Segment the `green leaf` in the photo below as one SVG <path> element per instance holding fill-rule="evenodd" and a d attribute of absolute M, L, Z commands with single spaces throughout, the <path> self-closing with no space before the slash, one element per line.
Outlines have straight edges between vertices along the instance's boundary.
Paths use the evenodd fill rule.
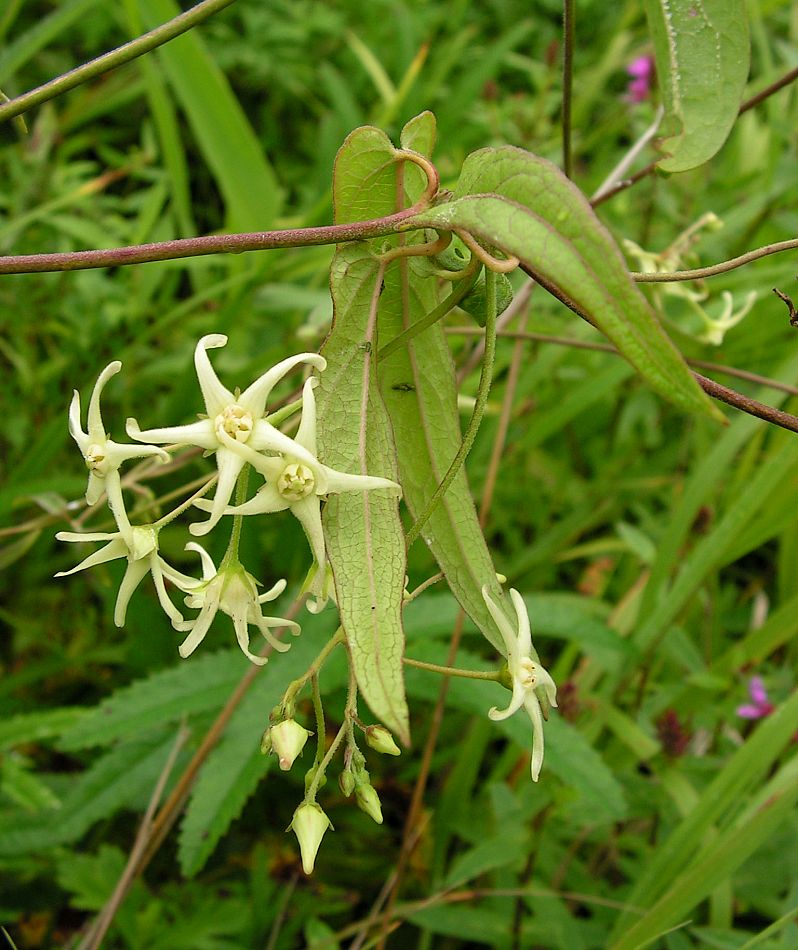
<path fill-rule="evenodd" d="M 341 621 L 349 645 L 358 686 L 373 713 L 405 742 L 409 741 L 408 713 L 404 691 L 402 608 L 406 561 L 404 537 L 395 493 L 380 489 L 366 492 L 350 492 L 331 496 L 325 506 L 323 522 L 328 553 L 333 572 Z M 375 319 L 383 269 L 365 242 L 340 246 L 333 259 L 330 281 L 334 313 L 332 330 L 321 351 L 329 362 L 318 388 L 319 454 L 325 464 L 344 472 L 397 479 L 396 456 L 390 423 L 376 380 L 377 329 Z M 383 133 L 369 127 L 352 132 L 337 155 L 334 179 L 334 202 L 336 223 L 378 216 L 394 188 L 394 149 Z"/>
<path fill-rule="evenodd" d="M 65 707 L 56 709 L 17 715 L 0 722 L 0 748 L 8 748 L 25 743 L 36 742 L 58 736 L 76 726 L 87 714 L 87 709 L 76 707 Z"/>
<path fill-rule="evenodd" d="M 237 649 L 197 656 L 174 667 L 158 672 L 115 693 L 66 732 L 59 744 L 61 748 L 69 750 L 110 743 L 122 737 L 135 736 L 155 726 L 178 721 L 185 715 L 219 709 L 242 676 L 247 666 L 247 661 Z"/>
<path fill-rule="evenodd" d="M 664 128 L 673 127 L 674 133 L 660 141 L 660 148 L 670 156 L 658 162 L 658 168 L 666 172 L 683 172 L 701 165 L 713 157 L 723 145 L 737 117 L 749 70 L 750 50 L 745 0 L 646 0 L 645 6 L 654 48 L 658 79 L 666 110 Z"/>
<path fill-rule="evenodd" d="M 60 808 L 38 813 L 27 820 L 9 818 L 0 823 L 0 856 L 24 855 L 46 850 L 78 840 L 96 822 L 127 806 L 138 805 L 141 798 L 152 790 L 174 743 L 174 735 L 170 732 L 166 737 L 160 729 L 157 734 L 122 744 L 100 758 L 75 782 Z"/>
<path fill-rule="evenodd" d="M 741 805 L 761 782 L 792 737 L 798 724 L 798 692 L 771 715 L 760 723 L 745 744 L 737 750 L 710 784 L 704 790 L 697 804 L 667 839 L 651 852 L 651 858 L 626 899 L 629 907 L 651 907 L 673 888 L 681 888 L 688 861 L 695 856 L 697 843 L 703 841 L 718 821 L 724 820 L 724 834 L 715 842 L 718 848 L 733 848 L 734 836 L 745 833 L 744 846 L 738 863 L 771 833 L 770 815 L 776 815 L 775 821 L 779 821 L 785 796 L 779 795 L 772 803 L 776 810 L 763 808 L 756 829 L 738 828 L 739 822 L 731 823 Z M 629 913 L 619 918 L 613 934 L 617 941 L 612 950 L 641 946 L 628 940 L 628 934 L 637 929 L 630 926 L 635 918 Z M 696 894 L 695 902 L 689 902 L 676 912 L 685 912 L 703 897 L 697 886 L 702 877 L 691 877 L 692 889 L 678 891 L 686 901 L 692 893 Z M 727 876 L 735 868 L 731 864 L 727 870 Z M 694 861 L 689 867 L 690 872 L 697 866 Z M 733 858 L 731 854 L 726 854 L 724 860 Z M 788 790 L 786 798 L 793 794 L 793 790 Z"/>
<path fill-rule="evenodd" d="M 279 211 L 281 198 L 276 177 L 246 116 L 224 75 L 211 57 L 199 35 L 192 30 L 158 49 L 157 56 L 187 118 L 203 156 L 215 178 L 225 202 L 227 226 L 232 230 L 262 230 L 270 227 Z M 181 12 L 174 0 L 138 0 L 143 17 L 150 27 L 169 20 Z"/>
<path fill-rule="evenodd" d="M 612 237 L 596 217 L 585 196 L 551 163 L 515 147 L 481 149 L 466 160 L 452 201 L 417 215 L 407 227 L 463 228 L 482 241 L 517 257 L 537 282 L 601 330 L 655 390 L 681 408 L 724 419 L 697 384 L 686 364 L 663 330 L 645 299 L 630 278 L 624 261 Z"/>

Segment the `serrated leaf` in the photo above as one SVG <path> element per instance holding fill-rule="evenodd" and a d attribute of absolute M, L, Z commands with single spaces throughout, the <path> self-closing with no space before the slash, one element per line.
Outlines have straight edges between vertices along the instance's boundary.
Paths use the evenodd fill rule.
<path fill-rule="evenodd" d="M 86 709 L 78 707 L 64 707 L 55 709 L 30 713 L 26 713 L 11 717 L 0 723 L 0 748 L 8 748 L 24 743 L 37 742 L 57 736 L 76 726 L 89 713 Z"/>
<path fill-rule="evenodd" d="M 0 792 L 29 812 L 37 812 L 41 810 L 58 808 L 61 804 L 54 792 L 32 772 L 32 762 L 19 754 L 7 753 L 0 760 Z"/>
<path fill-rule="evenodd" d="M 647 302 L 630 278 L 621 254 L 609 233 L 597 218 L 585 197 L 553 164 L 516 147 L 482 149 L 467 158 L 452 201 L 432 208 L 413 218 L 412 225 L 442 229 L 463 228 L 486 243 L 516 257 L 545 288 L 599 328 L 657 392 L 684 410 L 724 419 L 696 382 L 681 356 L 663 330 Z"/>
<path fill-rule="evenodd" d="M 672 125 L 677 131 L 660 141 L 660 148 L 670 156 L 658 162 L 658 168 L 666 172 L 683 172 L 701 165 L 713 157 L 723 145 L 737 117 L 749 70 L 750 48 L 745 0 L 646 0 L 645 6 L 654 48 L 658 79 L 666 110 L 665 127 Z"/>
<path fill-rule="evenodd" d="M 59 809 L 38 814 L 30 819 L 7 819 L 0 823 L 0 855 L 9 856 L 34 853 L 78 840 L 96 822 L 114 813 L 121 808 L 139 802 L 140 798 L 152 789 L 174 743 L 174 735 L 159 732 L 144 739 L 126 742 L 101 757 L 84 773 L 78 778 Z"/>
<path fill-rule="evenodd" d="M 80 720 L 62 736 L 59 747 L 68 750 L 108 744 L 122 737 L 134 736 L 154 726 L 177 721 L 186 715 L 220 708 L 245 671 L 248 663 L 239 651 L 230 650 L 193 657 L 175 667 L 160 671 L 115 693 Z"/>

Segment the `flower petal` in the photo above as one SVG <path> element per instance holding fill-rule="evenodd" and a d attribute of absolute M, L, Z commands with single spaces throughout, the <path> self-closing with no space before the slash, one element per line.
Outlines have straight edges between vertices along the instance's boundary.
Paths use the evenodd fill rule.
<path fill-rule="evenodd" d="M 189 530 L 192 535 L 197 536 L 205 535 L 216 525 L 223 515 L 245 462 L 239 455 L 224 448 L 220 447 L 216 454 L 219 477 L 214 498 L 212 501 L 211 516 L 208 521 L 189 525 Z"/>
<path fill-rule="evenodd" d="M 114 613 L 114 622 L 117 627 L 124 627 L 127 608 L 132 595 L 144 577 L 149 572 L 150 566 L 147 559 L 128 560 L 128 566 L 121 582 L 116 601 Z"/>
<path fill-rule="evenodd" d="M 482 588 L 482 596 L 491 615 L 498 628 L 506 647 L 508 662 L 511 668 L 513 667 L 512 658 L 517 655 L 516 644 L 516 633 L 513 631 L 509 621 L 504 613 L 488 594 L 488 588 L 485 584 Z"/>
<path fill-rule="evenodd" d="M 227 336 L 220 334 L 211 334 L 202 337 L 198 342 L 195 349 L 194 358 L 195 367 L 207 414 L 212 420 L 226 406 L 236 401 L 233 393 L 221 384 L 211 364 L 206 350 L 225 346 L 227 342 Z"/>
<path fill-rule="evenodd" d="M 752 676 L 748 684 L 749 694 L 752 701 L 759 706 L 761 706 L 768 703 L 768 695 L 762 678 L 758 676 Z"/>
<path fill-rule="evenodd" d="M 317 494 L 337 493 L 359 491 L 365 491 L 377 489 L 391 489 L 401 494 L 401 486 L 391 480 L 382 477 L 365 475 L 352 475 L 336 471 L 324 465 L 320 466 L 325 479 L 317 488 Z"/>
<path fill-rule="evenodd" d="M 197 618 L 191 622 L 190 632 L 178 649 L 179 654 L 183 659 L 191 655 L 204 638 L 219 608 L 218 596 L 208 599 Z M 180 629 L 185 629 L 189 624 L 183 624 Z"/>
<path fill-rule="evenodd" d="M 82 431 L 81 420 L 80 396 L 78 391 L 74 390 L 69 409 L 69 422 L 68 426 L 70 434 L 78 445 L 84 457 L 91 441 L 90 436 Z"/>
<path fill-rule="evenodd" d="M 744 719 L 755 720 L 762 718 L 766 715 L 765 711 L 758 705 L 745 704 L 740 706 L 736 710 L 736 715 Z"/>
<path fill-rule="evenodd" d="M 91 396 L 88 409 L 87 430 L 89 438 L 94 442 L 104 442 L 107 436 L 102 421 L 100 407 L 100 398 L 102 391 L 110 378 L 121 370 L 122 365 L 120 361 L 112 361 L 101 373 L 96 383 Z"/>
<path fill-rule="evenodd" d="M 126 422 L 126 431 L 129 437 L 139 441 L 166 444 L 176 443 L 199 446 L 206 451 L 216 451 L 219 446 L 219 441 L 214 431 L 212 419 L 203 419 L 196 422 L 181 426 L 164 427 L 141 431 L 136 418 L 128 418 Z"/>
<path fill-rule="evenodd" d="M 496 707 L 492 707 L 488 713 L 489 718 L 494 721 L 501 721 L 508 718 L 518 711 L 524 703 L 527 692 L 520 680 L 513 678 L 512 696 L 508 707 L 504 710 L 500 710 Z"/>
<path fill-rule="evenodd" d="M 533 726 L 533 744 L 530 768 L 532 780 L 537 783 L 544 758 L 544 736 L 542 715 L 539 703 L 534 693 L 530 691 L 527 695 L 525 702 L 525 707 Z"/>
<path fill-rule="evenodd" d="M 249 386 L 239 397 L 238 403 L 251 412 L 254 419 L 261 419 L 264 413 L 266 402 L 274 386 L 288 373 L 295 367 L 303 363 L 310 364 L 320 371 L 326 369 L 327 362 L 325 358 L 317 354 L 309 353 L 303 353 L 282 360 L 270 369 Z"/>
<path fill-rule="evenodd" d="M 249 640 L 248 627 L 246 617 L 237 612 L 232 617 L 237 640 L 240 648 L 250 661 L 259 666 L 263 666 L 268 662 L 268 658 L 257 656 L 249 650 Z M 281 644 L 279 648 L 283 653 L 288 648 L 287 645 Z"/>
<path fill-rule="evenodd" d="M 116 538 L 104 547 L 90 555 L 81 562 L 75 567 L 67 571 L 58 572 L 53 576 L 57 577 L 68 576 L 78 572 L 118 558 L 127 556 L 129 549 L 122 538 Z"/>
<path fill-rule="evenodd" d="M 188 542 L 185 546 L 185 551 L 193 551 L 199 555 L 201 562 L 203 581 L 209 581 L 215 576 L 217 572 L 213 561 L 209 553 L 199 544 L 195 542 Z"/>
<path fill-rule="evenodd" d="M 311 377 L 304 383 L 302 399 L 302 412 L 299 426 L 295 437 L 295 441 L 310 452 L 315 458 L 318 454 L 317 449 L 316 427 L 317 429 L 316 404 L 314 390 L 318 383 L 318 379 Z"/>
<path fill-rule="evenodd" d="M 315 470 L 319 464 L 315 456 L 297 442 L 263 419 L 259 419 L 255 423 L 252 434 L 246 444 L 236 443 L 240 448 L 257 453 L 268 450 L 304 463 Z M 253 466 L 257 468 L 256 461 L 248 458 Z"/>
<path fill-rule="evenodd" d="M 518 622 L 518 630 L 516 640 L 516 649 L 519 657 L 525 657 L 530 655 L 532 647 L 530 624 L 528 612 L 524 601 L 519 592 L 515 589 L 510 589 L 510 597 L 514 606 Z"/>

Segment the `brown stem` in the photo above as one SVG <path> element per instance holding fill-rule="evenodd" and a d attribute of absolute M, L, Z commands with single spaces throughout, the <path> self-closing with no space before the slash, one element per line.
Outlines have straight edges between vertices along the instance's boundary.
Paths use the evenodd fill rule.
<path fill-rule="evenodd" d="M 68 271 L 172 260 L 222 253 L 240 253 L 250 251 L 339 243 L 383 236 L 394 233 L 398 225 L 421 210 L 418 205 L 398 213 L 362 222 L 272 231 L 212 235 L 116 248 L 43 254 L 0 256 L 0 274 L 17 274 Z"/>
<path fill-rule="evenodd" d="M 599 352 L 620 356 L 620 352 L 613 345 L 532 332 L 502 330 L 498 332 L 498 336 L 515 339 L 546 343 Z M 689 358 L 685 360 L 688 365 L 727 375 L 784 392 L 798 397 L 798 387 L 758 374 L 717 363 Z M 482 336 L 484 331 L 476 327 L 462 326 L 445 327 L 445 332 L 451 335 Z"/>

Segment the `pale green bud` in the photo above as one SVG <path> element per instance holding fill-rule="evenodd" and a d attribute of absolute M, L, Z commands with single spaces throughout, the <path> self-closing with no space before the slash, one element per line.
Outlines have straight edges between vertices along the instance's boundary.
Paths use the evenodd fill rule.
<path fill-rule="evenodd" d="M 260 752 L 264 755 L 268 755 L 272 752 L 271 727 L 265 730 L 262 736 L 260 744 Z"/>
<path fill-rule="evenodd" d="M 269 731 L 272 749 L 277 756 L 280 769 L 289 770 L 302 750 L 308 738 L 312 733 L 305 729 L 293 719 L 286 719 L 272 727 Z"/>
<path fill-rule="evenodd" d="M 339 785 L 343 794 L 347 797 L 349 797 L 355 789 L 355 779 L 351 771 L 347 770 L 340 773 L 339 778 Z"/>
<path fill-rule="evenodd" d="M 366 743 L 373 749 L 381 753 L 398 756 L 401 752 L 389 731 L 384 727 L 380 725 L 368 726 L 365 732 Z"/>
<path fill-rule="evenodd" d="M 288 830 L 293 830 L 297 837 L 300 848 L 303 870 L 306 875 L 310 875 L 313 871 L 316 856 L 323 836 L 328 828 L 332 828 L 332 824 L 319 805 L 314 802 L 303 802 L 296 810 Z"/>
<path fill-rule="evenodd" d="M 382 824 L 383 820 L 380 801 L 375 789 L 371 784 L 361 784 L 356 787 L 355 792 L 356 799 L 358 806 L 378 824 Z"/>

